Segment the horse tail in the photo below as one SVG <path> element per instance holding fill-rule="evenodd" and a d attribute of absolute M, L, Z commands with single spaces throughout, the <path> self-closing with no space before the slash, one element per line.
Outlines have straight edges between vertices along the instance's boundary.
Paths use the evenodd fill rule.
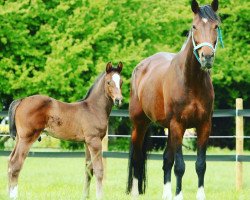
<path fill-rule="evenodd" d="M 138 179 L 138 188 L 139 194 L 144 194 L 146 189 L 147 179 L 146 175 L 147 153 L 150 136 L 149 131 L 147 131 L 144 137 L 143 144 L 141 149 L 135 148 L 135 145 L 134 147 L 133 142 L 131 142 L 130 147 L 129 159 L 128 172 L 127 192 L 128 195 L 131 192 L 133 184 L 133 179 L 134 177 Z"/>
<path fill-rule="evenodd" d="M 13 139 L 15 138 L 17 133 L 15 120 L 15 116 L 16 110 L 21 101 L 21 99 L 17 100 L 14 100 L 10 105 L 8 114 L 9 118 L 9 129 L 10 135 Z"/>

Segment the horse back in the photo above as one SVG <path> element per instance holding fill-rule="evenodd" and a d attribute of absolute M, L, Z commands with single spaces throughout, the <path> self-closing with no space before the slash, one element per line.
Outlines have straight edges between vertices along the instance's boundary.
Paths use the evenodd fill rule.
<path fill-rule="evenodd" d="M 163 88 L 164 80 L 169 73 L 171 73 L 171 69 L 170 67 L 173 57 L 174 59 L 175 54 L 161 52 L 147 58 L 140 62 L 135 68 L 132 76 L 131 83 L 131 87 L 130 116 L 132 117 L 137 114 L 136 111 L 140 112 L 143 111 L 150 119 L 154 121 L 157 119 L 165 119 L 164 104 L 164 99 Z"/>

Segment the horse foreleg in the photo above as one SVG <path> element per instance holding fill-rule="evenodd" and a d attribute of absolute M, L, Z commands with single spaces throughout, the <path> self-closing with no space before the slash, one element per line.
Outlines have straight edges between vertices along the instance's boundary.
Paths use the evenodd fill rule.
<path fill-rule="evenodd" d="M 17 199 L 18 195 L 18 178 L 25 159 L 28 153 L 30 148 L 33 143 L 37 138 L 32 138 L 18 138 L 14 149 L 10 156 L 8 165 L 8 169 L 9 187 L 9 195 L 10 199 Z"/>
<path fill-rule="evenodd" d="M 97 200 L 102 199 L 103 193 L 102 187 L 103 173 L 102 153 L 102 146 L 101 139 L 97 137 L 94 137 L 87 141 L 86 141 L 89 148 L 90 153 L 91 157 L 91 161 L 93 166 L 93 171 L 96 178 L 96 198 L 99 199 Z"/>
<path fill-rule="evenodd" d="M 185 170 L 185 165 L 182 152 L 182 141 L 185 129 L 184 129 L 183 125 L 176 120 L 173 119 L 170 123 L 170 136 L 168 137 L 171 137 L 170 148 L 173 150 L 174 154 L 175 161 L 174 170 L 176 178 L 176 189 L 175 196 L 174 200 L 183 200 L 182 187 L 182 178 L 184 174 Z"/>
<path fill-rule="evenodd" d="M 184 174 L 185 170 L 185 165 L 182 152 L 182 147 L 181 145 L 177 147 L 175 157 L 175 163 L 174 170 L 176 178 L 176 195 L 174 199 L 175 200 L 183 200 L 182 187 L 182 178 Z"/>
<path fill-rule="evenodd" d="M 174 162 L 174 158 L 173 149 L 170 148 L 171 144 L 171 137 L 168 137 L 168 143 L 166 148 L 165 149 L 163 156 L 163 162 L 164 180 L 163 192 L 162 199 L 165 200 L 172 200 L 171 182 L 171 172 Z"/>
<path fill-rule="evenodd" d="M 197 128 L 198 141 L 197 144 L 197 155 L 196 168 L 196 172 L 198 176 L 198 189 L 197 194 L 196 196 L 197 200 L 204 200 L 206 199 L 205 195 L 204 186 L 204 179 L 206 168 L 206 153 L 207 143 L 211 130 L 211 122 L 208 122 L 201 125 L 201 126 Z"/>
<path fill-rule="evenodd" d="M 91 160 L 90 152 L 86 143 L 85 148 L 85 160 L 86 158 L 85 167 L 85 177 L 84 190 L 83 199 L 87 199 L 89 196 L 90 185 L 91 179 L 93 175 L 93 168 Z"/>

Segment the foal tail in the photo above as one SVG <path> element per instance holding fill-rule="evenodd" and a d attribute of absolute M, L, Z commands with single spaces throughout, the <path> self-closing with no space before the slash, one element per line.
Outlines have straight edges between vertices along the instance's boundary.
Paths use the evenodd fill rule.
<path fill-rule="evenodd" d="M 127 194 L 131 193 L 132 188 L 133 184 L 133 178 L 139 179 L 138 180 L 138 188 L 139 194 L 144 194 L 146 189 L 146 172 L 147 152 L 147 148 L 149 141 L 149 131 L 147 131 L 144 138 L 143 144 L 141 149 L 139 149 L 134 146 L 132 141 L 131 140 L 129 158 L 128 175 L 127 190 Z"/>
<path fill-rule="evenodd" d="M 15 138 L 17 133 L 15 119 L 16 108 L 17 108 L 21 101 L 21 99 L 17 100 L 14 100 L 10 105 L 8 114 L 9 118 L 9 128 L 10 136 L 13 138 Z"/>

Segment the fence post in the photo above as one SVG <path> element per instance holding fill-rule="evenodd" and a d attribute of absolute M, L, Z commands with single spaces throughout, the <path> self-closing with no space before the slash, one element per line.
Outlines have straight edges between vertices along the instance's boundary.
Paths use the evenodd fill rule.
<path fill-rule="evenodd" d="M 109 126 L 107 126 L 106 134 L 102 141 L 102 152 L 108 151 L 108 140 Z M 105 158 L 103 158 L 103 178 L 105 181 L 107 174 L 107 159 Z"/>
<path fill-rule="evenodd" d="M 237 98 L 236 101 L 236 160 L 236 190 L 238 190 L 242 189 L 243 183 L 243 164 L 242 162 L 238 162 L 238 155 L 242 155 L 243 153 L 244 143 L 243 138 L 244 134 L 243 117 L 244 116 L 238 116 L 238 110 L 242 110 L 243 108 L 243 101 L 241 98 Z"/>

